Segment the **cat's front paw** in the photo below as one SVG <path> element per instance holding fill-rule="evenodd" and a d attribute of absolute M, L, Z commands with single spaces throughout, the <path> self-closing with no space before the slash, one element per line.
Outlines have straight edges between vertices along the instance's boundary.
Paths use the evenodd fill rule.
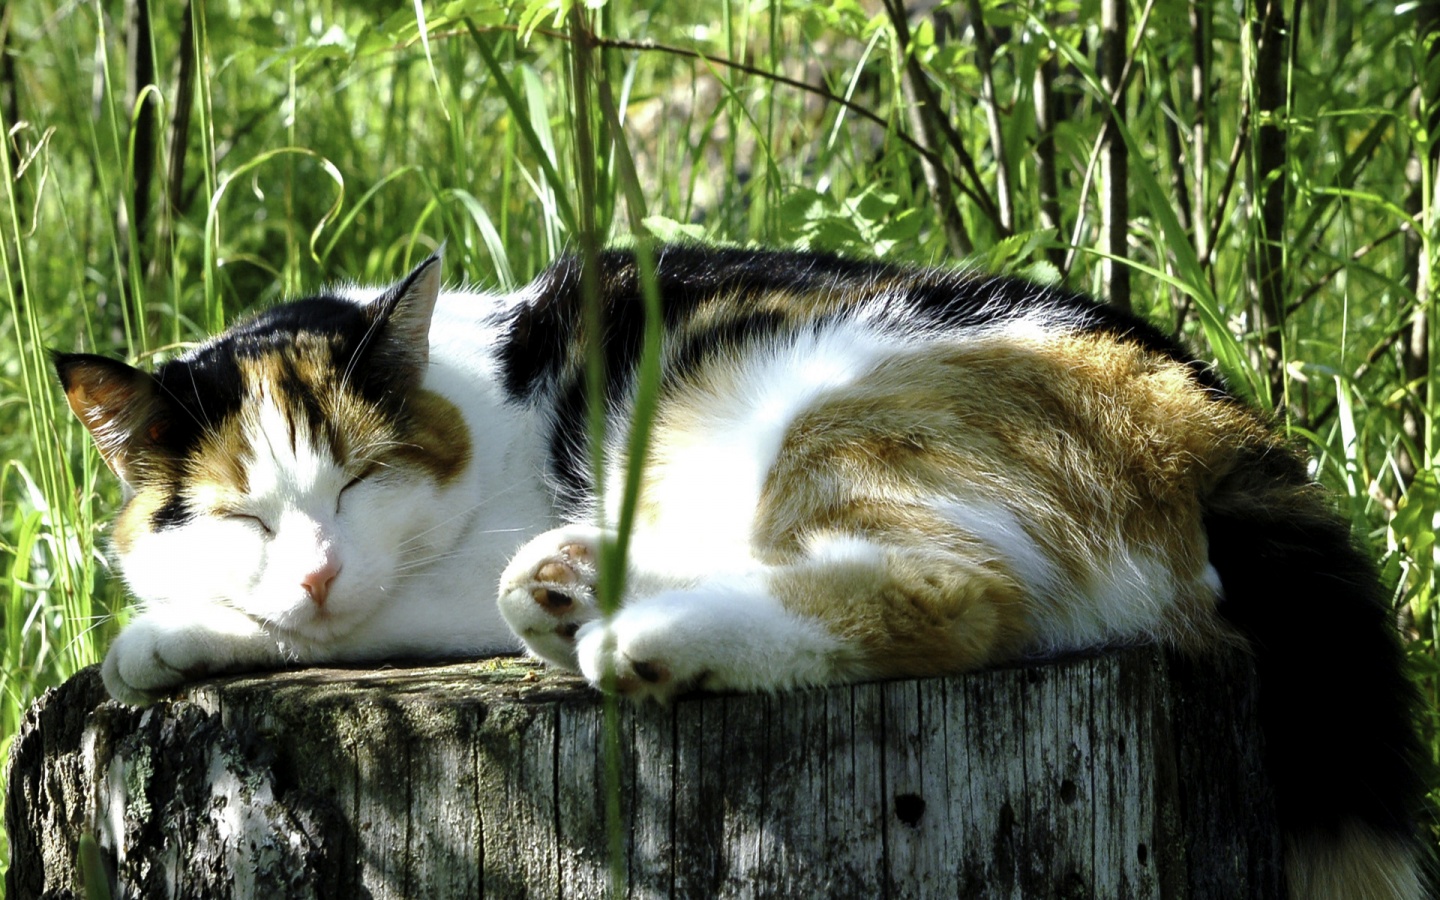
<path fill-rule="evenodd" d="M 532 540 L 519 550 L 502 575 L 498 602 L 505 621 L 536 656 L 554 665 L 576 670 L 575 639 L 581 627 L 599 616 L 595 598 L 596 565 L 603 533 L 599 528 L 583 525 L 570 525 L 547 532 Z"/>
<path fill-rule="evenodd" d="M 594 687 L 615 691 L 637 700 L 652 699 L 663 702 L 690 689 L 756 691 L 774 691 L 854 679 L 866 671 L 856 665 L 855 647 L 831 631 L 824 622 L 792 612 L 753 579 L 737 578 L 715 581 L 707 585 L 664 591 L 629 602 L 609 619 L 590 622 L 578 632 L 577 653 L 580 670 Z"/>
<path fill-rule="evenodd" d="M 600 621 L 581 631 L 577 647 L 580 670 L 592 686 L 600 690 L 613 691 L 635 700 L 654 700 L 664 703 L 691 686 L 695 679 L 675 658 L 655 648 L 635 646 L 633 641 L 621 639 L 628 637 Z"/>
<path fill-rule="evenodd" d="M 169 631 L 142 618 L 125 628 L 112 644 L 102 664 L 101 673 L 104 684 L 111 697 L 127 705 L 140 706 L 150 704 L 182 683 L 204 676 L 211 670 L 193 641 L 180 632 Z"/>
<path fill-rule="evenodd" d="M 577 653 L 580 671 L 595 688 L 616 692 L 636 701 L 651 700 L 666 703 L 674 696 L 694 688 L 724 688 L 730 685 L 724 675 L 728 660 L 716 659 L 717 652 L 724 655 L 736 641 L 729 635 L 709 631 L 718 618 L 702 604 L 690 601 L 710 599 L 691 594 L 662 594 L 625 607 L 608 620 L 598 620 L 582 628 L 577 637 Z"/>

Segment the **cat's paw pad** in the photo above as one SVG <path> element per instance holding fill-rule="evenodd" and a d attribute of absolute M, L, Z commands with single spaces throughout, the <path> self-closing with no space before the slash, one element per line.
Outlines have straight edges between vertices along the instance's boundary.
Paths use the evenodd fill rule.
<path fill-rule="evenodd" d="M 535 568 L 531 580 L 533 586 L 530 593 L 534 602 L 550 615 L 562 617 L 575 608 L 577 594 L 584 598 L 592 593 L 595 575 L 594 550 L 587 544 L 572 542 L 563 545 L 552 555 L 547 557 Z"/>
<path fill-rule="evenodd" d="M 500 610 L 507 623 L 526 644 L 533 654 L 553 664 L 572 669 L 576 668 L 574 641 L 579 629 L 598 615 L 595 599 L 596 565 L 602 532 L 590 526 L 567 526 L 546 533 L 527 543 L 510 562 L 502 576 L 499 594 Z"/>
<path fill-rule="evenodd" d="M 635 677 L 629 687 L 633 690 L 644 684 L 659 686 L 667 685 L 673 681 L 673 675 L 669 667 L 660 662 L 630 660 L 630 668 Z"/>
<path fill-rule="evenodd" d="M 596 688 L 611 689 L 624 696 L 634 699 L 655 699 L 663 703 L 686 686 L 676 678 L 670 665 L 658 660 L 634 659 L 623 654 L 616 654 L 612 657 L 613 671 L 613 682 L 606 684 L 604 672 L 597 671 L 591 681 Z"/>

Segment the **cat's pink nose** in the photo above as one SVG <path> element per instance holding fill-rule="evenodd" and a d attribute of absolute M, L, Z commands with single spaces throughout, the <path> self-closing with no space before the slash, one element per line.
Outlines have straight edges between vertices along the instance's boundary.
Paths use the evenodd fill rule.
<path fill-rule="evenodd" d="M 302 578 L 302 586 L 316 605 L 321 607 L 325 605 L 331 585 L 340 572 L 341 567 L 339 561 L 333 555 L 327 554 L 324 563 Z"/>

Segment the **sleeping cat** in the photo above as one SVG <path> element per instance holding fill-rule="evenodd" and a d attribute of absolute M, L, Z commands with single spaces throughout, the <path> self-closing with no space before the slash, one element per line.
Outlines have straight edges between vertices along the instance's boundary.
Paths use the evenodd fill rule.
<path fill-rule="evenodd" d="M 1269 769 L 1278 790 L 1292 897 L 1421 896 L 1414 806 L 1421 791 L 1411 689 L 1379 581 L 1297 456 L 1206 369 L 1148 324 L 1070 292 L 1009 280 L 804 253 L 659 247 L 656 276 L 663 304 L 663 372 L 620 610 L 606 622 L 595 601 L 598 550 L 615 526 L 644 321 L 635 256 L 616 249 L 599 257 L 609 454 L 600 487 L 591 474 L 579 261 L 567 257 L 510 297 L 441 291 L 438 254 L 386 290 L 341 289 L 268 310 L 148 374 L 102 356 L 56 354 L 67 399 L 128 491 L 114 530 L 114 557 L 141 606 L 104 661 L 104 682 L 117 699 L 140 703 L 200 674 L 301 662 L 491 653 L 514 648 L 511 629 L 534 655 L 634 696 L 665 698 L 688 688 L 763 690 L 873 678 L 951 673 L 1062 651 L 1149 640 L 1196 654 L 1243 643 L 1258 659 Z"/>

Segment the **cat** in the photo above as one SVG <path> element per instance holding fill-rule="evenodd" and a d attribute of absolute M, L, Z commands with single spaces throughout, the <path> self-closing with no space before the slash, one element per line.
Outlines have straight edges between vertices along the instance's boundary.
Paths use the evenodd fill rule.
<path fill-rule="evenodd" d="M 505 296 L 441 290 L 439 253 L 387 289 L 342 288 L 270 309 L 148 373 L 102 356 L 62 353 L 54 358 L 68 402 L 127 491 L 112 534 L 115 559 L 141 609 L 106 655 L 102 677 L 116 699 L 140 703 L 200 675 L 280 664 L 503 652 L 517 647 L 606 688 L 661 701 L 687 689 L 767 690 L 886 677 L 947 674 L 1078 649 L 1153 641 L 1193 655 L 1244 645 L 1257 659 L 1269 773 L 1276 786 L 1292 897 L 1419 897 L 1424 892 L 1415 816 L 1422 791 L 1414 693 L 1379 579 L 1297 454 L 1213 373 L 1149 323 L 1076 293 L 1017 280 L 803 252 L 658 246 L 654 273 L 663 308 L 661 377 L 620 606 L 608 620 L 598 612 L 598 558 L 616 528 L 645 322 L 636 254 L 612 249 L 597 258 L 608 453 L 598 488 L 591 461 L 581 261 L 565 256 L 523 289 Z"/>

